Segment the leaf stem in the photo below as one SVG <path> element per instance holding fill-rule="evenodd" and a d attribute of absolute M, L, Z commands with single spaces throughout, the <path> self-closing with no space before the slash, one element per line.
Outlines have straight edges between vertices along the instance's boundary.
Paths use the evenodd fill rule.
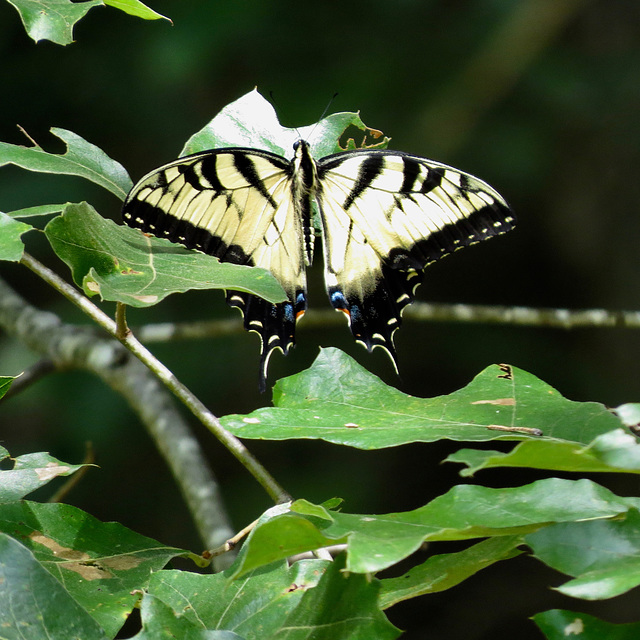
<path fill-rule="evenodd" d="M 286 502 L 291 499 L 289 495 L 275 480 L 261 464 L 236 437 L 223 428 L 218 419 L 187 387 L 176 378 L 174 374 L 137 340 L 131 332 L 124 339 L 118 336 L 116 323 L 107 315 L 54 272 L 25 252 L 21 261 L 24 265 L 35 273 L 79 308 L 110 335 L 118 340 L 144 364 L 151 370 L 154 374 L 214 435 L 241 463 L 254 477 L 276 503 Z"/>
<path fill-rule="evenodd" d="M 241 540 L 253 530 L 260 520 L 256 519 L 220 546 L 207 552 L 207 557 L 212 558 L 223 554 L 233 550 Z"/>

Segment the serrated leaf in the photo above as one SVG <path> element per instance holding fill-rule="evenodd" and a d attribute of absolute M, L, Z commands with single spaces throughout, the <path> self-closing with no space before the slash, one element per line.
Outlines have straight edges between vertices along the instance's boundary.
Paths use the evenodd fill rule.
<path fill-rule="evenodd" d="M 292 157 L 294 143 L 302 138 L 310 142 L 314 156 L 318 158 L 343 150 L 335 143 L 350 126 L 362 131 L 363 137 L 372 131 L 362 121 L 357 113 L 339 113 L 333 114 L 314 124 L 298 128 L 287 128 L 282 126 L 273 107 L 255 88 L 220 111 L 205 127 L 190 138 L 181 152 L 180 156 L 211 149 L 242 146 L 262 149 L 286 157 Z"/>
<path fill-rule="evenodd" d="M 51 133 L 62 140 L 68 146 L 65 154 L 48 153 L 38 146 L 27 147 L 0 142 L 0 166 L 12 164 L 30 171 L 79 176 L 98 184 L 123 200 L 132 186 L 132 182 L 124 167 L 105 154 L 101 149 L 85 140 L 73 132 L 58 128 L 52 128 Z M 89 3 L 71 5 L 78 7 Z"/>
<path fill-rule="evenodd" d="M 587 614 L 565 610 L 551 610 L 534 615 L 532 618 L 544 634 L 548 640 L 637 640 L 640 636 L 640 623 L 615 624 L 604 621 Z"/>
<path fill-rule="evenodd" d="M 103 300 L 118 301 L 136 307 L 143 307 L 155 304 L 170 294 L 195 289 L 228 289 L 250 292 L 272 302 L 284 301 L 284 292 L 273 276 L 264 270 L 246 266 L 221 263 L 215 258 L 168 241 L 147 236 L 138 231 L 102 218 L 89 204 L 68 204 L 63 214 L 50 221 L 45 228 L 45 233 L 57 255 L 70 267 L 75 282 L 90 296 L 99 294 Z"/>
<path fill-rule="evenodd" d="M 0 260 L 16 262 L 21 261 L 24 251 L 24 244 L 20 236 L 34 227 L 30 225 L 13 219 L 5 213 L 0 212 Z"/>
<path fill-rule="evenodd" d="M 290 506 L 290 512 L 275 516 L 256 526 L 237 560 L 234 578 L 276 559 L 334 544 L 347 543 L 347 570 L 358 573 L 373 573 L 394 565 L 418 549 L 424 541 L 458 540 L 530 533 L 555 522 L 573 522 L 577 520 L 612 518 L 640 505 L 640 499 L 618 497 L 603 487 L 588 480 L 573 481 L 551 478 L 517 488 L 496 489 L 470 485 L 459 485 L 422 507 L 412 511 L 379 515 L 364 515 L 330 511 L 300 499 Z M 301 539 L 308 542 L 307 548 L 302 548 Z"/>
<path fill-rule="evenodd" d="M 8 0 L 18 11 L 24 26 L 28 34 L 36 43 L 42 40 L 48 40 L 64 46 L 73 42 L 73 27 L 90 9 L 96 6 L 103 6 L 102 0 L 88 0 L 81 2 L 73 2 L 69 0 Z"/>
<path fill-rule="evenodd" d="M 563 594 L 590 600 L 611 598 L 640 585 L 640 513 L 634 509 L 620 519 L 558 524 L 527 536 L 526 541 L 536 557 L 553 568 L 576 578 L 558 588 Z"/>
<path fill-rule="evenodd" d="M 0 504 L 0 531 L 18 540 L 29 549 L 38 565 L 54 577 L 68 593 L 97 623 L 111 638 L 118 631 L 136 603 L 138 597 L 133 591 L 145 588 L 152 572 L 162 569 L 170 559 L 179 555 L 188 555 L 183 550 L 164 546 L 153 540 L 135 533 L 118 523 L 103 523 L 77 508 L 62 504 L 42 504 L 26 501 Z M 5 562 L 4 571 L 14 571 Z M 78 637 L 94 638 L 87 635 Z"/>
<path fill-rule="evenodd" d="M 10 470 L 0 470 L 0 503 L 10 502 L 18 500 L 46 484 L 58 476 L 68 476 L 87 465 L 73 465 L 62 462 L 44 452 L 21 455 L 14 459 L 14 468 Z M 0 449 L 0 459 L 5 459 L 10 454 L 4 449 Z"/>
<path fill-rule="evenodd" d="M 172 21 L 165 16 L 155 11 L 138 0 L 104 0 L 104 4 L 115 8 L 135 17 L 148 20 L 164 19 L 170 22 Z"/>
<path fill-rule="evenodd" d="M 619 427 L 621 423 L 601 404 L 572 402 L 562 397 L 557 391 L 527 372 L 507 365 L 494 365 L 484 370 L 466 387 L 449 395 L 423 399 L 410 396 L 388 386 L 337 348 L 323 349 L 309 370 L 278 381 L 273 393 L 274 408 L 262 408 L 248 415 L 230 415 L 221 419 L 223 426 L 238 437 L 276 440 L 302 438 L 322 440 L 363 449 L 375 449 L 415 442 L 430 442 L 442 439 L 473 441 L 538 439 L 538 437 L 507 430 L 523 428 L 542 431 L 545 440 L 551 438 L 588 443 L 597 435 Z"/>
<path fill-rule="evenodd" d="M 94 640 L 105 640 L 114 636 L 108 636 L 96 621 L 74 598 L 68 590 L 49 573 L 27 548 L 8 535 L 0 532 L 0 627 L 3 640 L 56 640 L 65 638 L 69 640 L 89 639 Z"/>
<path fill-rule="evenodd" d="M 333 562 L 318 560 L 304 560 L 287 567 L 285 562 L 277 563 L 246 575 L 243 580 L 229 583 L 228 574 L 200 575 L 176 571 L 160 571 L 151 578 L 149 592 L 197 628 L 231 631 L 248 640 L 266 640 L 285 637 L 292 639 L 381 639 L 398 637 L 398 632 L 386 619 L 377 606 L 378 581 L 370 581 L 364 576 L 343 574 L 344 558 L 338 558 Z"/>
<path fill-rule="evenodd" d="M 455 586 L 481 570 L 499 561 L 513 558 L 523 552 L 516 548 L 524 542 L 521 536 L 501 536 L 481 541 L 460 552 L 436 555 L 429 558 L 423 563 L 411 569 L 406 573 L 396 578 L 383 579 L 379 600 L 381 608 L 385 609 L 404 600 L 431 593 L 439 592 Z"/>

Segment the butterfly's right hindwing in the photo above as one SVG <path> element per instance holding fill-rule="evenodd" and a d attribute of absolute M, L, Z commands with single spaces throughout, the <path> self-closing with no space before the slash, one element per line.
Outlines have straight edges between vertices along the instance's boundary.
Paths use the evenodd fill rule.
<path fill-rule="evenodd" d="M 420 157 L 393 151 L 363 151 L 334 154 L 318 161 L 320 189 L 318 197 L 321 213 L 325 254 L 325 279 L 330 300 L 334 308 L 345 313 L 355 339 L 370 350 L 376 347 L 385 348 L 395 363 L 393 334 L 400 325 L 402 310 L 413 301 L 415 289 L 422 281 L 424 267 L 456 250 L 506 232 L 514 226 L 514 218 L 504 199 L 491 187 L 475 177 L 443 164 Z"/>
<path fill-rule="evenodd" d="M 128 225 L 159 237 L 163 237 L 214 256 L 225 262 L 261 267 L 271 272 L 284 288 L 288 298 L 284 303 L 272 304 L 246 293 L 233 291 L 227 292 L 227 302 L 243 311 L 245 328 L 260 335 L 262 343 L 260 385 L 264 389 L 268 360 L 274 349 L 281 349 L 285 354 L 295 341 L 295 320 L 306 309 L 305 238 L 307 232 L 302 228 L 304 219 L 292 194 L 292 167 L 290 162 L 273 154 L 250 149 L 232 148 L 194 154 L 163 166 L 141 179 L 128 196 L 123 208 L 123 218 Z"/>

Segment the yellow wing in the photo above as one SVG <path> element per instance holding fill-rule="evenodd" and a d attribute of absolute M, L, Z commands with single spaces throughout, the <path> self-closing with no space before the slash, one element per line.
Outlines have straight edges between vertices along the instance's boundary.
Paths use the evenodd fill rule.
<path fill-rule="evenodd" d="M 243 311 L 245 329 L 257 332 L 261 338 L 260 386 L 264 390 L 269 357 L 275 348 L 286 354 L 295 341 L 295 321 L 306 309 L 306 279 L 305 266 L 310 258 L 305 242 L 306 233 L 303 227 L 308 214 L 294 198 L 292 192 L 292 166 L 290 162 L 274 154 L 251 149 L 231 148 L 199 153 L 182 158 L 157 169 L 141 179 L 128 196 L 123 208 L 123 218 L 128 225 L 159 237 L 164 237 L 217 257 L 222 261 L 261 267 L 270 271 L 284 288 L 289 300 L 283 303 L 272 304 L 245 292 L 227 291 L 227 302 Z"/>
<path fill-rule="evenodd" d="M 370 351 L 377 346 L 385 348 L 395 363 L 393 334 L 400 325 L 402 309 L 413 301 L 415 289 L 422 280 L 423 270 L 427 265 L 456 250 L 510 230 L 516 222 L 506 202 L 493 188 L 475 177 L 443 164 L 399 152 L 365 150 L 340 153 L 321 159 L 318 164 L 319 190 L 317 195 L 323 229 L 326 286 L 332 305 L 346 315 L 355 339 Z"/>

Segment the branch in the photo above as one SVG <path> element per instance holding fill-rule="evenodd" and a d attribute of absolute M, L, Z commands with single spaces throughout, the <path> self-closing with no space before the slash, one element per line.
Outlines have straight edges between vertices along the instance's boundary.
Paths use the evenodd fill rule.
<path fill-rule="evenodd" d="M 276 503 L 287 502 L 292 498 L 275 480 L 257 459 L 248 450 L 239 439 L 223 428 L 218 419 L 188 388 L 175 377 L 173 373 L 139 342 L 133 334 L 129 332 L 119 340 L 139 360 L 150 369 L 153 373 L 215 436 L 242 464 L 254 477 Z M 88 299 L 56 274 L 25 252 L 21 262 L 88 315 L 112 337 L 118 339 L 118 328 L 115 322 Z"/>
<path fill-rule="evenodd" d="M 602 309 L 583 309 L 579 310 L 563 309 L 460 304 L 415 302 L 404 311 L 403 319 L 413 321 L 474 323 L 485 323 L 570 329 L 582 327 L 593 327 L 640 328 L 640 311 L 613 311 Z M 158 323 L 142 325 L 135 329 L 136 335 L 142 343 L 164 342 L 172 340 L 187 339 L 218 338 L 243 332 L 243 325 L 240 319 L 229 319 L 174 323 Z M 333 310 L 312 310 L 306 313 L 303 322 L 297 326 L 298 332 L 318 327 L 344 325 L 343 314 L 338 314 Z"/>
<path fill-rule="evenodd" d="M 408 319 L 444 322 L 469 322 L 559 328 L 569 329 L 581 327 L 599 327 L 640 328 L 640 311 L 612 311 L 601 309 L 585 309 L 579 310 L 542 308 L 455 304 L 441 304 L 415 303 L 405 314 Z"/>
<path fill-rule="evenodd" d="M 218 546 L 232 535 L 233 531 L 221 498 L 217 482 L 208 466 L 198 442 L 183 419 L 171 397 L 149 370 L 114 340 L 96 335 L 92 328 L 63 324 L 55 314 L 37 309 L 29 304 L 0 279 L 0 325 L 30 348 L 43 355 L 59 369 L 84 369 L 94 373 L 113 389 L 123 395 L 140 417 L 167 463 L 180 488 L 206 548 Z"/>

